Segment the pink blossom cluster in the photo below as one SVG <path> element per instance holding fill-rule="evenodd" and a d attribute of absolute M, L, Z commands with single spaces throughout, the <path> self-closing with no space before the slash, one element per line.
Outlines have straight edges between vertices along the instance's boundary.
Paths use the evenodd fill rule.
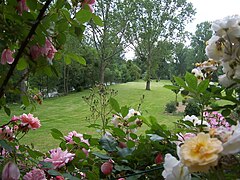
<path fill-rule="evenodd" d="M 30 129 L 34 129 L 33 130 L 40 128 L 41 125 L 39 120 L 38 118 L 33 116 L 33 115 L 29 113 L 28 115 L 24 113 L 23 115 L 19 116 L 20 121 L 21 119 L 21 124 L 22 126 L 26 126 Z"/>
<path fill-rule="evenodd" d="M 77 142 L 74 142 L 73 137 L 77 137 L 81 140 L 80 141 L 88 145 L 89 146 L 90 146 L 89 142 L 87 142 L 89 141 L 83 138 L 83 134 L 78 133 L 75 131 L 71 131 L 73 132 L 69 132 L 67 136 L 64 136 L 64 137 L 67 142 L 67 143 L 71 144 L 75 144 Z M 84 148 L 82 148 L 82 150 L 86 155 L 87 157 L 89 152 L 89 151 Z"/>
<path fill-rule="evenodd" d="M 30 52 L 31 56 L 34 60 L 38 58 L 39 56 L 43 56 L 47 57 L 50 63 L 51 63 L 53 58 L 54 58 L 54 56 L 57 51 L 53 45 L 51 41 L 51 38 L 46 38 L 45 45 L 41 47 L 42 46 L 37 45 L 33 45 L 30 49 Z"/>
<path fill-rule="evenodd" d="M 34 169 L 24 175 L 23 180 L 46 180 L 46 178 L 45 174 L 43 170 L 34 168 Z"/>
<path fill-rule="evenodd" d="M 74 159 L 75 154 L 70 153 L 66 150 L 67 151 L 62 151 L 61 148 L 56 148 L 58 149 L 53 149 L 49 151 L 50 153 L 50 158 L 47 158 L 43 161 L 47 162 L 51 162 L 53 164 L 54 168 L 55 169 L 63 167 L 66 164 Z"/>
<path fill-rule="evenodd" d="M 9 49 L 4 49 L 1 55 L 1 64 L 3 64 L 3 65 L 7 63 L 10 64 L 12 64 L 14 61 L 13 55 L 13 51 L 12 51 Z"/>
<path fill-rule="evenodd" d="M 26 0 L 17 0 L 17 8 L 16 8 L 20 16 L 21 14 L 22 16 L 23 11 L 28 11 L 29 9 L 26 3 Z"/>
<path fill-rule="evenodd" d="M 94 11 L 93 5 L 94 5 L 96 1 L 94 0 L 83 0 L 82 4 L 81 2 L 81 7 L 88 6 L 91 12 L 95 12 Z"/>
<path fill-rule="evenodd" d="M 213 128 L 222 127 L 220 126 L 230 129 L 231 127 L 229 123 L 228 123 L 222 114 L 216 111 L 210 112 L 205 111 L 203 115 L 204 115 L 205 120 L 209 123 L 210 127 Z"/>

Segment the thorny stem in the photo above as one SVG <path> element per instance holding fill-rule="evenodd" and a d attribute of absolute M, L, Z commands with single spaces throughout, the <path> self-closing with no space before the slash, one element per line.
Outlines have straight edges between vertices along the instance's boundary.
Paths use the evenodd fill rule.
<path fill-rule="evenodd" d="M 29 33 L 25 39 L 22 43 L 19 49 L 14 61 L 9 70 L 5 79 L 4 80 L 3 84 L 1 85 L 0 92 L 0 97 L 1 99 L 4 95 L 4 92 L 9 81 L 11 77 L 12 76 L 18 62 L 23 52 L 33 35 L 34 35 L 35 31 L 40 23 L 43 17 L 45 12 L 49 6 L 52 1 L 53 0 L 47 0 L 46 2 L 40 11 L 35 23 L 32 27 Z"/>

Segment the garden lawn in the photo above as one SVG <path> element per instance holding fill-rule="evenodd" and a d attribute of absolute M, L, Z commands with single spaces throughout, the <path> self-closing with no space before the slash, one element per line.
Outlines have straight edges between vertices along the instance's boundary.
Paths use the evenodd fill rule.
<path fill-rule="evenodd" d="M 80 133 L 85 133 L 97 135 L 96 129 L 86 127 L 90 124 L 85 119 L 90 114 L 88 105 L 83 101 L 82 96 L 85 96 L 89 94 L 88 90 L 82 92 L 69 94 L 69 95 L 44 100 L 42 105 L 37 105 L 37 110 L 33 112 L 34 116 L 39 118 L 41 122 L 41 128 L 35 130 L 31 130 L 21 141 L 27 144 L 33 143 L 36 149 L 46 151 L 57 147 L 59 141 L 54 139 L 50 134 L 52 128 L 56 128 L 63 132 L 65 136 L 69 132 L 75 130 Z M 181 118 L 182 116 L 173 115 L 164 112 L 166 103 L 175 100 L 175 94 L 162 86 L 166 84 L 171 84 L 170 81 L 161 80 L 160 82 L 151 82 L 151 91 L 145 91 L 145 82 L 141 81 L 112 85 L 109 87 L 118 91 L 118 95 L 114 98 L 119 101 L 120 106 L 126 105 L 135 109 L 137 109 L 143 95 L 144 95 L 144 99 L 141 108 L 142 115 L 147 118 L 150 116 L 155 116 L 160 124 L 165 124 L 173 128 L 174 126 L 173 122 Z M 20 115 L 25 112 L 27 113 L 31 110 L 28 108 L 25 110 L 20 109 L 19 105 L 11 105 L 12 115 Z M 5 123 L 9 118 L 2 112 L 1 118 Z M 138 133 L 143 133 L 146 128 L 145 124 Z"/>

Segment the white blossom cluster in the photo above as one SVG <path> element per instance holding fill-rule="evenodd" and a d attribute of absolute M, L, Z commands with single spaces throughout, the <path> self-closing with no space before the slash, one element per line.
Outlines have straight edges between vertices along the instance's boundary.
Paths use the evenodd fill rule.
<path fill-rule="evenodd" d="M 237 81 L 240 80 L 240 16 L 236 15 L 232 16 L 230 16 L 223 18 L 224 19 L 214 21 L 212 24 L 213 35 L 208 42 L 208 44 L 205 50 L 207 55 L 210 59 L 213 59 L 219 62 L 223 68 L 222 71 L 223 69 L 224 74 L 220 76 L 219 77 L 219 81 L 223 86 L 228 87 L 238 84 Z"/>

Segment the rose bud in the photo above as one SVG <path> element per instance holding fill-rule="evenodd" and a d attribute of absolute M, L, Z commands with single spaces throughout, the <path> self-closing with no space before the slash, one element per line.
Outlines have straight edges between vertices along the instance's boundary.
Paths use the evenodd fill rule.
<path fill-rule="evenodd" d="M 107 175 L 111 174 L 111 173 L 113 169 L 113 164 L 110 162 L 106 162 L 101 165 L 101 170 L 103 174 Z"/>
<path fill-rule="evenodd" d="M 161 153 L 157 153 L 159 154 L 155 157 L 155 164 L 161 164 L 163 161 L 163 157 Z"/>
<path fill-rule="evenodd" d="M 127 147 L 127 145 L 123 142 L 119 142 L 118 146 L 122 149 Z"/>
<path fill-rule="evenodd" d="M 4 167 L 3 171 L 2 172 L 2 180 L 18 180 L 20 177 L 20 172 L 16 164 L 12 162 L 8 162 Z"/>

